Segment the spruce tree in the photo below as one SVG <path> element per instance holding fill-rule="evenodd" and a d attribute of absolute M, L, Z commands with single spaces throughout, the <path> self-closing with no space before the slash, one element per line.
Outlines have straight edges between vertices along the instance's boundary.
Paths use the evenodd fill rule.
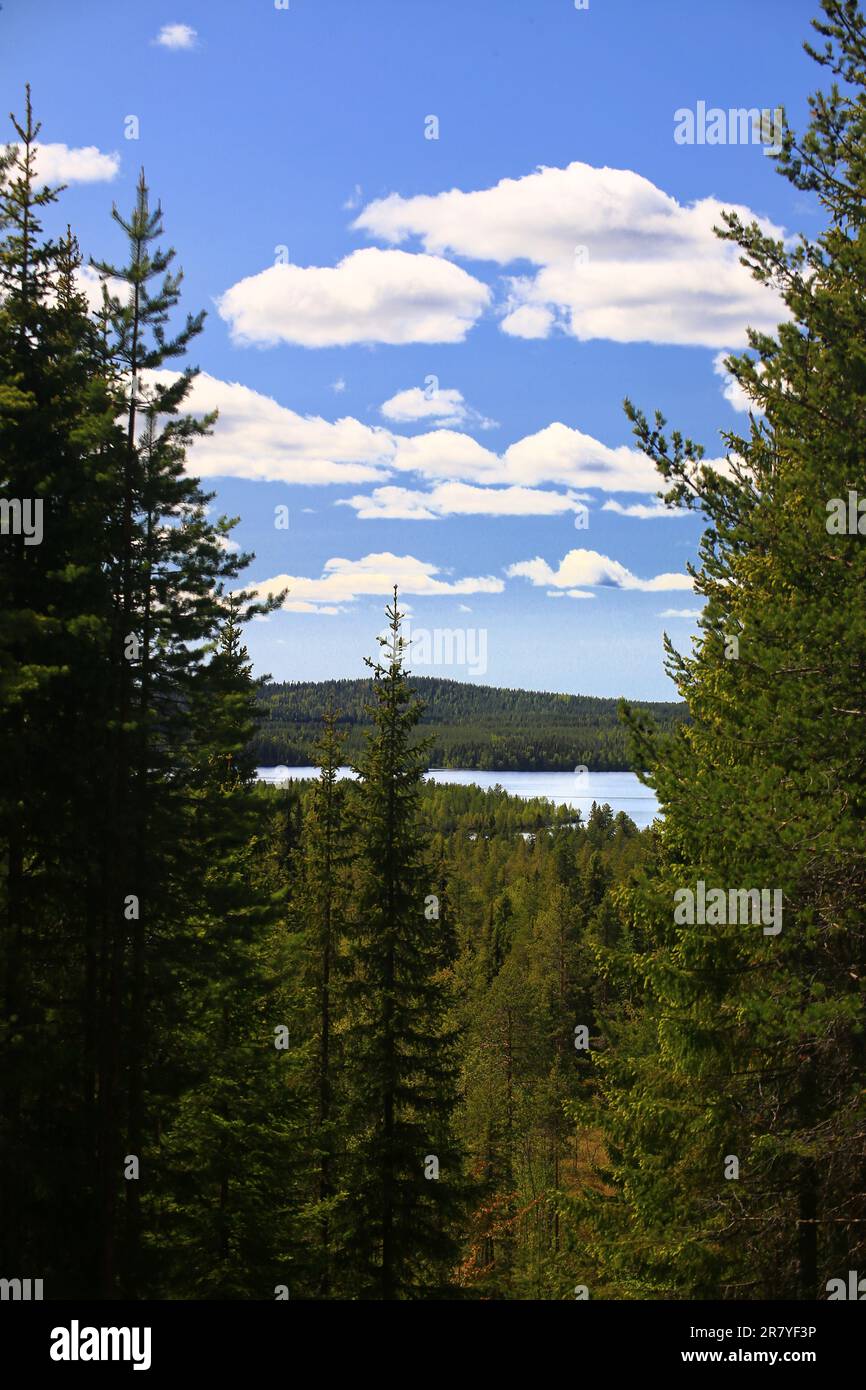
<path fill-rule="evenodd" d="M 53 240 L 43 236 L 39 217 L 58 192 L 36 187 L 34 122 L 28 94 L 25 120 L 13 123 L 19 146 L 0 160 L 0 453 L 9 524 L 0 540 L 0 700 L 5 778 L 0 804 L 3 1094 L 0 1100 L 0 1178 L 9 1219 L 2 1224 L 4 1263 L 41 1270 L 52 1296 L 134 1293 L 145 1287 L 140 1191 L 152 1212 L 159 1131 L 168 1126 L 195 1079 L 187 1043 L 178 1046 L 182 1018 L 200 1015 L 211 990 L 202 924 L 214 916 L 211 885 L 237 873 L 238 841 L 194 840 L 204 785 L 214 806 L 213 764 L 247 765 L 227 709 L 247 696 L 240 667 L 236 695 L 220 689 L 217 675 L 238 653 L 209 658 L 225 613 L 225 590 L 249 558 L 225 547 L 232 520 L 206 517 L 210 498 L 184 470 L 185 448 L 213 423 L 181 414 L 194 371 L 159 371 L 184 351 L 200 326 L 200 316 L 169 333 L 181 279 L 169 271 L 172 254 L 151 249 L 162 230 L 142 177 L 132 218 L 115 217 L 131 243 L 126 267 L 99 266 L 129 291 L 105 295 L 102 314 L 91 317 L 79 288 L 80 254 L 72 232 Z M 39 540 L 26 536 L 12 504 L 39 503 L 43 510 Z M 250 918 L 267 909 L 267 892 L 244 907 Z M 127 1154 L 138 1159 L 140 1178 L 126 1179 Z M 273 606 L 272 601 L 245 607 L 245 617 Z M 240 817 L 237 833 L 249 834 L 249 818 Z M 254 797 L 243 774 L 245 805 Z"/>
<path fill-rule="evenodd" d="M 730 214 L 722 230 L 760 282 L 779 288 L 790 315 L 775 334 L 749 333 L 749 351 L 727 362 L 753 404 L 747 434 L 725 434 L 729 463 L 724 473 L 705 466 L 700 446 L 629 406 L 639 442 L 659 468 L 669 501 L 701 509 L 707 521 L 694 583 L 706 602 L 695 652 L 683 657 L 668 643 L 668 663 L 693 719 L 672 740 L 661 740 L 634 715 L 637 764 L 649 768 L 665 815 L 656 867 L 624 902 L 625 934 L 621 945 L 601 954 L 603 968 L 616 973 L 623 1002 L 606 1022 L 607 1049 L 599 1059 L 610 1178 L 617 1196 L 599 1203 L 597 1258 L 625 1291 L 667 1296 L 826 1297 L 827 1281 L 863 1264 L 866 1218 L 862 1157 L 864 1110 L 864 768 L 863 683 L 866 643 L 862 600 L 866 554 L 856 512 L 864 477 L 864 302 L 866 282 L 866 23 L 855 0 L 825 0 L 817 30 L 826 46 L 809 52 L 841 83 L 812 98 L 810 126 L 801 140 L 786 126 L 778 170 L 799 190 L 817 196 L 828 222 L 822 234 L 790 247 Z M 782 919 L 674 920 L 674 895 L 699 883 L 725 891 L 754 888 L 781 893 Z"/>
<path fill-rule="evenodd" d="M 283 920 L 279 895 L 266 884 L 262 807 L 255 791 L 255 769 L 248 749 L 256 718 L 255 684 L 240 625 L 248 615 L 237 596 L 228 596 L 214 653 L 202 672 L 188 715 L 205 732 L 196 747 L 184 838 L 201 873 L 201 891 L 190 905 L 189 935 L 196 949 L 174 954 L 180 970 L 182 1018 L 166 1019 L 174 1028 L 174 1064 L 183 1086 L 178 1101 L 168 1097 L 159 1147 L 153 1158 L 157 1178 L 148 1194 L 148 1287 L 163 1297 L 269 1298 L 284 1275 L 290 1228 L 286 1200 L 288 1172 L 296 1149 L 300 1107 L 287 1050 L 277 1046 L 276 1029 L 284 1022 L 278 1002 L 285 960 L 282 948 Z"/>
<path fill-rule="evenodd" d="M 102 1287 L 107 1295 L 117 1287 L 119 1264 L 127 1292 L 133 1290 L 140 1237 L 139 1186 L 126 1182 L 122 1259 L 117 1252 L 119 1225 L 117 1206 L 120 1146 L 138 1154 L 156 1118 L 147 1108 L 148 1070 L 160 1048 L 155 1027 L 159 1015 L 147 1002 L 159 996 L 171 1014 L 174 957 L 196 947 L 187 929 L 203 879 L 201 854 L 183 838 L 186 798 L 195 792 L 198 765 L 212 757 L 212 732 L 189 712 L 203 707 L 197 693 L 200 682 L 207 688 L 206 656 L 223 620 L 224 590 L 251 558 L 225 548 L 234 519 L 206 516 L 211 498 L 184 469 L 186 448 L 213 426 L 215 416 L 196 418 L 181 411 L 196 372 L 189 366 L 174 374 L 163 365 L 183 355 L 202 327 L 203 315 L 189 315 L 173 335 L 169 327 L 180 296 L 182 274 L 171 269 L 175 252 L 155 246 L 163 232 L 161 207 L 152 208 L 143 171 L 130 217 L 112 212 L 129 245 L 127 263 L 92 262 L 104 280 L 102 324 L 106 367 L 125 394 L 124 442 L 120 458 L 121 506 L 108 540 L 114 608 L 111 642 L 111 743 L 105 783 L 101 923 L 104 981 L 100 996 L 99 1067 Z M 138 912 L 127 922 L 120 908 L 133 896 Z M 245 613 L 264 612 L 279 602 L 276 598 Z"/>
<path fill-rule="evenodd" d="M 102 544 L 118 498 L 113 466 L 120 438 L 115 423 L 119 401 L 101 366 L 98 340 L 76 281 L 80 258 L 72 232 L 57 240 L 43 236 L 40 218 L 60 192 L 36 184 L 35 149 L 39 128 L 33 117 L 28 88 L 24 121 L 12 120 L 18 143 L 0 162 L 0 449 L 4 505 L 11 509 L 0 542 L 0 753 L 4 774 L 0 805 L 3 1017 L 0 1116 L 0 1184 L 4 1193 L 3 1252 L 13 1268 L 38 1267 L 54 1294 L 92 1285 L 95 1011 L 98 965 L 92 908 L 92 852 L 101 820 L 99 766 L 109 674 L 107 651 L 112 605 Z M 25 535 L 28 516 L 36 531 Z"/>
<path fill-rule="evenodd" d="M 428 743 L 412 741 L 423 710 L 409 688 L 396 588 L 388 610 L 389 636 L 379 638 L 383 659 L 367 662 L 373 673 L 372 732 L 356 769 L 359 780 L 350 800 L 355 834 L 355 903 L 348 933 L 348 1013 L 345 1044 L 350 1080 L 345 1242 L 356 1296 L 385 1299 L 432 1297 L 445 1293 L 455 1249 L 451 1225 L 460 1186 L 460 1159 L 452 1136 L 451 1117 L 455 1101 L 454 1035 L 449 1015 L 449 958 L 439 925 L 426 842 L 418 817 L 419 788 L 427 765 Z"/>

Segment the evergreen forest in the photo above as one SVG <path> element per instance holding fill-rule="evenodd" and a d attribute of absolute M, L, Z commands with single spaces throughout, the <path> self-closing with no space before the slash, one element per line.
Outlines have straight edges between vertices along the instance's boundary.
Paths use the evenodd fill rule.
<path fill-rule="evenodd" d="M 702 445 L 631 399 L 624 409 L 668 505 L 695 510 L 704 526 L 693 582 L 704 609 L 692 652 L 665 651 L 680 700 L 659 707 L 494 689 L 414 676 L 407 659 L 399 590 L 371 630 L 367 677 L 322 685 L 263 683 L 249 657 L 245 627 L 283 602 L 243 584 L 252 559 L 229 540 L 235 525 L 185 463 L 190 446 L 221 423 L 186 409 L 203 314 L 186 306 L 166 214 L 142 170 L 133 204 L 106 217 L 106 242 L 126 252 L 92 264 L 103 285 L 96 310 L 82 293 L 82 250 L 63 218 L 63 190 L 37 178 L 38 95 L 22 88 L 0 174 L 0 1272 L 43 1277 L 46 1298 L 209 1300 L 813 1300 L 866 1261 L 866 937 L 866 526 L 855 501 L 866 489 L 866 20 L 855 0 L 823 0 L 811 49 L 819 84 L 804 132 L 785 126 L 777 172 L 821 209 L 822 228 L 788 243 L 730 212 L 719 229 L 760 281 L 782 294 L 787 316 L 774 334 L 756 333 L 727 366 L 754 406 L 723 439 L 727 467 L 707 466 Z M 495 790 L 424 783 L 434 763 L 472 768 L 635 768 L 657 793 L 662 815 L 648 830 L 598 804 L 587 817 Z M 727 921 L 717 896 L 771 894 L 777 917 Z M 313 763 L 317 777 L 276 787 L 256 782 L 257 763 Z M 854 527 L 834 524 L 833 500 L 854 496 Z"/>
<path fill-rule="evenodd" d="M 617 699 L 493 688 L 473 683 L 413 675 L 412 684 L 423 704 L 421 730 L 432 737 L 430 766 L 486 770 L 573 771 L 577 765 L 600 771 L 632 770 L 632 751 L 627 729 L 619 717 Z M 369 680 L 344 680 L 288 683 L 264 683 L 259 687 L 260 717 L 252 745 L 258 766 L 314 766 L 314 745 L 321 732 L 327 709 L 335 709 L 346 758 L 359 753 L 370 727 L 369 704 L 371 689 Z M 659 702 L 635 706 L 666 733 L 688 716 L 684 704 Z"/>

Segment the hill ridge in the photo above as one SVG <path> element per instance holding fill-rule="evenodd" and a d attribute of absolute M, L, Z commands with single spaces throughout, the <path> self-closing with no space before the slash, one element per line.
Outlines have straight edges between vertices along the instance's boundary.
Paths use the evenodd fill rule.
<path fill-rule="evenodd" d="M 592 696 L 484 685 L 435 676 L 410 676 L 410 683 L 426 705 L 421 722 L 425 733 L 435 736 L 430 765 L 497 770 L 569 771 L 581 763 L 594 770 L 632 770 L 627 732 L 618 715 L 621 697 Z M 260 765 L 308 766 L 314 759 L 313 747 L 329 702 L 334 708 L 346 738 L 344 757 L 351 758 L 363 748 L 363 731 L 370 723 L 366 710 L 372 691 L 373 677 L 349 677 L 315 681 L 266 682 L 258 690 L 264 719 L 251 748 Z M 661 728 L 669 730 L 688 717 L 684 702 L 626 701 L 651 716 Z"/>

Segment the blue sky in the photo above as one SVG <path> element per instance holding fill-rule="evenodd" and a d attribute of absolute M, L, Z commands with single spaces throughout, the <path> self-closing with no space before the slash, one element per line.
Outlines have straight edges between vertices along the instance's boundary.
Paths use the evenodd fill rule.
<path fill-rule="evenodd" d="M 43 126 L 46 177 L 70 179 L 57 219 L 71 222 L 86 255 L 121 257 L 123 248 L 109 217 L 112 199 L 128 210 L 142 163 L 185 275 L 183 309 L 209 311 L 191 359 L 203 370 L 191 405 L 222 410 L 213 440 L 196 446 L 190 464 L 217 494 L 217 509 L 242 516 L 235 538 L 257 554 L 248 581 L 291 590 L 286 611 L 251 625 L 247 640 L 257 668 L 285 680 L 361 675 L 381 627 L 386 588 L 397 579 L 415 630 L 462 629 L 486 633 L 484 663 L 413 667 L 416 671 L 494 684 L 650 699 L 675 696 L 662 664 L 662 631 L 686 648 L 699 604 L 683 576 L 701 530 L 698 518 L 631 514 L 654 506 L 654 484 L 621 409 L 625 394 L 721 453 L 718 430 L 744 428 L 748 417 L 715 366 L 720 353 L 742 347 L 745 323 L 771 328 L 780 310 L 710 233 L 720 206 L 738 205 L 787 234 L 819 229 L 817 210 L 780 177 L 759 143 L 678 143 L 677 110 L 779 107 L 802 130 L 808 94 L 823 76 L 802 50 L 816 0 L 698 5 L 692 0 L 594 0 L 582 11 L 570 0 L 293 0 L 282 10 L 270 0 L 194 0 L 142 6 L 107 0 L 5 0 L 0 15 L 0 80 L 5 110 L 20 110 L 27 79 Z M 288 507 L 288 529 L 274 525 L 277 507 Z"/>

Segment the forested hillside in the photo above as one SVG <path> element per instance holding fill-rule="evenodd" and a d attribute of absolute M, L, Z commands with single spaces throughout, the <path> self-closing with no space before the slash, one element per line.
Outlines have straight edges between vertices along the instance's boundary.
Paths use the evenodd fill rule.
<path fill-rule="evenodd" d="M 572 771 L 578 764 L 599 771 L 632 769 L 630 742 L 614 699 L 497 688 L 415 675 L 411 680 L 425 706 L 421 721 L 425 734 L 433 735 L 430 766 L 490 770 Z M 345 734 L 344 753 L 349 760 L 357 756 L 371 722 L 368 710 L 372 692 L 369 679 L 266 684 L 258 694 L 264 712 L 250 750 L 258 765 L 311 766 L 314 744 L 322 730 L 324 713 L 330 708 L 336 712 L 338 728 Z M 688 717 L 683 702 L 645 703 L 637 707 L 664 733 Z"/>
<path fill-rule="evenodd" d="M 599 1129 L 573 1123 L 572 1112 L 593 1094 L 591 1050 L 601 1045 L 602 1014 L 620 995 L 597 969 L 596 952 L 621 940 L 616 903 L 623 885 L 636 882 L 655 847 L 654 831 L 639 832 L 626 815 L 597 806 L 585 824 L 570 824 L 571 813 L 495 791 L 421 783 L 417 791 L 417 822 L 424 832 L 427 880 L 414 925 L 444 952 L 443 969 L 434 982 L 442 1015 L 436 1059 L 451 1061 L 451 1129 L 427 1144 L 428 1126 L 398 1168 L 409 1204 L 447 1184 L 453 1242 L 439 1273 L 418 1232 L 407 1227 L 395 1241 L 395 1256 L 424 1275 L 424 1297 L 569 1300 L 588 1272 L 580 1225 L 571 1206 L 581 1194 L 606 1190 L 595 1168 L 604 1155 Z M 282 870 L 290 884 L 286 916 L 309 969 L 307 991 L 300 982 L 284 997 L 298 1042 L 290 1060 L 309 1114 L 326 1116 L 315 1124 L 316 1143 L 295 1179 L 292 1202 L 300 1212 L 312 1191 L 322 1194 L 295 1237 L 290 1283 L 297 1296 L 354 1297 L 359 1277 L 343 1242 L 356 1225 L 349 1151 L 353 1095 L 377 1074 L 374 1063 L 358 1074 L 352 1028 L 354 1007 L 346 979 L 352 948 L 345 927 L 355 917 L 352 854 L 358 811 L 353 784 L 330 780 L 339 747 L 329 729 L 319 751 L 324 764 L 319 783 L 258 790 L 272 829 L 266 840 L 285 847 Z M 593 1283 L 594 1296 L 608 1292 L 603 1283 Z M 409 1096 L 404 1114 L 416 1113 Z M 375 1232 L 377 1212 L 367 1217 Z"/>

